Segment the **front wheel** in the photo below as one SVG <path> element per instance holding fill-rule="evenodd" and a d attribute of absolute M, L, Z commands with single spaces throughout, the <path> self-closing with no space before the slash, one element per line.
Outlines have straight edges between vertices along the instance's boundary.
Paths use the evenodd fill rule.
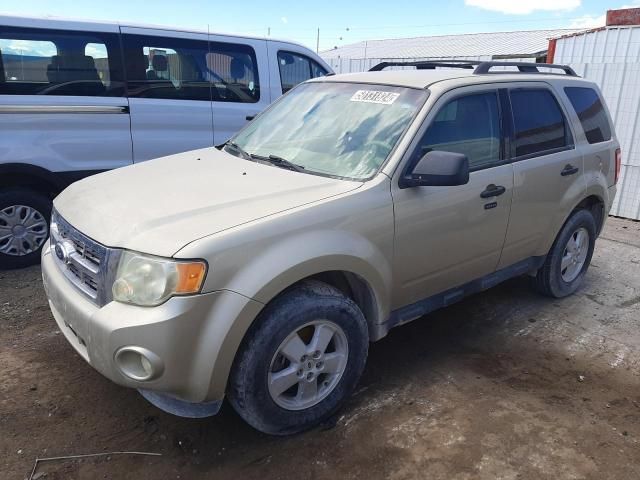
<path fill-rule="evenodd" d="M 352 392 L 360 377 L 366 361 L 368 349 L 368 331 L 365 318 L 356 304 L 335 288 L 317 281 L 309 281 L 291 289 L 270 303 L 256 321 L 238 353 L 232 372 L 229 391 L 229 401 L 244 420 L 258 430 L 268 434 L 283 435 L 297 433 L 313 427 L 331 415 Z"/>
<path fill-rule="evenodd" d="M 596 225 L 593 215 L 588 210 L 579 210 L 572 214 L 563 227 L 555 241 L 544 263 L 533 280 L 534 287 L 541 293 L 550 297 L 559 298 L 565 297 L 575 292 L 582 282 L 590 263 L 594 248 L 596 236 Z"/>
<path fill-rule="evenodd" d="M 40 254 L 49 234 L 49 225 L 51 213 L 51 201 L 48 197 L 32 190 L 21 188 L 14 188 L 0 192 L 0 269 L 20 268 L 36 264 L 40 261 Z"/>

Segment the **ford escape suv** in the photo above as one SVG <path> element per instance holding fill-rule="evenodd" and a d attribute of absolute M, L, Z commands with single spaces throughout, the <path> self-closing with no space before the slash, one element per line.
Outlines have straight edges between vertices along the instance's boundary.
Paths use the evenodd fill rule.
<path fill-rule="evenodd" d="M 587 272 L 596 240 L 614 199 L 621 154 L 598 86 L 577 77 L 569 67 L 525 64 L 461 62 L 442 65 L 419 63 L 416 70 L 385 70 L 312 79 L 295 87 L 221 147 L 196 150 L 96 175 L 73 184 L 55 199 L 50 241 L 42 253 L 43 279 L 53 315 L 65 337 L 88 363 L 113 382 L 139 390 L 152 404 L 177 415 L 199 417 L 215 414 L 225 397 L 250 425 L 269 434 L 289 434 L 311 428 L 333 413 L 354 388 L 364 368 L 369 345 L 396 327 L 517 275 L 528 275 L 539 292 L 559 299 L 576 291 Z"/>

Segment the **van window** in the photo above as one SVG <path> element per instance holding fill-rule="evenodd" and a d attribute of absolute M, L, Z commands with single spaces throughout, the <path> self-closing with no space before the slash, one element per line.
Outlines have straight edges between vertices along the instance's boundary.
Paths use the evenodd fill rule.
<path fill-rule="evenodd" d="M 510 91 L 511 102 L 513 111 L 515 134 L 515 156 L 532 155 L 566 147 L 570 144 L 570 134 L 563 114 L 554 96 L 548 89 L 519 89 Z"/>
<path fill-rule="evenodd" d="M 607 141 L 611 139 L 611 127 L 602 102 L 598 94 L 594 89 L 586 87 L 566 87 L 564 90 L 577 114 L 585 133 L 588 143 L 592 144 Z"/>
<path fill-rule="evenodd" d="M 124 93 L 118 37 L 114 34 L 32 29 L 5 27 L 0 32 L 0 94 L 19 95 L 62 95 L 85 96 L 122 96 Z"/>
<path fill-rule="evenodd" d="M 248 45 L 231 44 L 215 42 L 210 42 L 210 51 L 207 56 L 207 65 L 209 77 L 213 87 L 212 92 L 214 101 L 229 102 L 252 103 L 258 102 L 260 98 L 260 86 L 255 51 Z"/>
<path fill-rule="evenodd" d="M 476 170 L 494 165 L 501 161 L 501 134 L 498 101 L 496 92 L 485 92 L 487 93 L 472 94 L 453 99 L 441 108 L 422 138 L 412 160 L 413 165 L 427 152 L 437 150 L 463 154 L 468 157 L 470 169 Z"/>
<path fill-rule="evenodd" d="M 309 79 L 326 75 L 327 71 L 316 62 L 303 55 L 295 53 L 283 51 L 278 51 L 278 62 L 280 73 L 282 89 L 282 93 L 285 93 L 296 85 Z"/>
<path fill-rule="evenodd" d="M 147 98 L 181 100 L 197 100 L 210 101 L 211 98 L 207 67 L 208 41 L 135 35 L 123 35 L 127 81 L 128 96 L 135 98 Z"/>

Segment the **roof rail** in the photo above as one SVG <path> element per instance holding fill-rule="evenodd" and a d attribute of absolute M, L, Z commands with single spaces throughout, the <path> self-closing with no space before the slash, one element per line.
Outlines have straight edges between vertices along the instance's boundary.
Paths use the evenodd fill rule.
<path fill-rule="evenodd" d="M 502 74 L 515 73 L 512 71 L 508 71 L 490 72 L 491 68 L 496 67 L 517 67 L 520 73 L 547 73 L 545 72 L 540 72 L 539 67 L 545 68 L 562 70 L 566 76 L 578 76 L 574 70 L 569 65 L 564 65 L 541 63 L 517 62 L 487 61 L 485 62 L 480 62 L 473 72 L 475 74 L 495 74 L 504 73 Z"/>
<path fill-rule="evenodd" d="M 574 70 L 568 65 L 562 65 L 542 63 L 522 62 L 488 61 L 465 60 L 451 59 L 452 60 L 444 59 L 433 61 L 388 61 L 382 62 L 370 68 L 369 71 L 380 71 L 392 66 L 414 66 L 417 70 L 434 69 L 438 67 L 468 69 L 474 69 L 473 74 L 511 74 L 517 72 L 509 71 L 497 71 L 491 72 L 492 67 L 517 67 L 519 73 L 537 73 L 542 74 L 548 72 L 541 72 L 538 67 L 562 70 L 566 76 L 578 76 Z"/>
<path fill-rule="evenodd" d="M 443 59 L 445 60 L 428 61 L 430 60 L 420 61 L 388 61 L 382 62 L 370 68 L 369 71 L 380 71 L 388 67 L 395 66 L 414 66 L 417 70 L 430 69 L 434 69 L 437 67 L 471 69 L 484 63 L 480 61 L 466 60 L 449 60 Z"/>

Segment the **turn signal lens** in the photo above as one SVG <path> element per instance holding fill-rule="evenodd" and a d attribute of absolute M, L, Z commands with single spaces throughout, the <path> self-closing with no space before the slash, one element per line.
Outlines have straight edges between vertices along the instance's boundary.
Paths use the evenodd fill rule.
<path fill-rule="evenodd" d="M 200 262 L 196 262 L 192 263 L 176 263 L 178 276 L 177 283 L 175 289 L 175 293 L 180 294 L 195 293 L 199 292 L 205 277 L 206 268 L 204 263 Z"/>
<path fill-rule="evenodd" d="M 619 147 L 615 152 L 615 184 L 617 184 L 620 177 L 621 165 L 622 160 L 621 155 L 621 150 Z"/>

